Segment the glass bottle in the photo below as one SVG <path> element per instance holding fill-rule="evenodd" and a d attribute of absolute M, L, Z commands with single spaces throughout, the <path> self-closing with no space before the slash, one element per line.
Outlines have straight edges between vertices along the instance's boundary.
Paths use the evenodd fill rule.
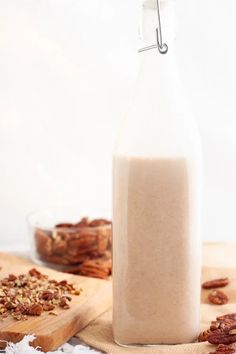
<path fill-rule="evenodd" d="M 173 10 L 173 0 L 162 0 L 161 7 L 163 36 L 169 46 L 168 54 L 162 55 L 156 49 L 141 53 L 142 64 L 134 96 L 127 115 L 124 127 L 115 150 L 113 164 L 113 326 L 114 340 L 121 345 L 145 345 L 185 343 L 194 341 L 199 333 L 200 315 L 200 281 L 201 259 L 200 235 L 201 187 L 201 151 L 198 131 L 185 102 L 178 76 L 174 58 L 173 28 L 171 27 Z M 144 36 L 155 28 L 156 20 L 156 9 L 153 5 L 153 1 L 148 1 L 144 7 Z"/>

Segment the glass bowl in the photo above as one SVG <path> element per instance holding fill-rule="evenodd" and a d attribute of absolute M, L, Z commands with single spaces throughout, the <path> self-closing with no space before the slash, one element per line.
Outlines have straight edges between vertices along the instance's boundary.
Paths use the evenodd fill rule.
<path fill-rule="evenodd" d="M 105 256 L 111 249 L 111 243 L 112 231 L 111 222 L 102 218 L 91 218 L 83 217 L 73 210 L 58 208 L 51 208 L 31 213 L 27 219 L 31 243 L 31 259 L 38 264 L 49 266 L 59 270 L 68 271 L 72 268 L 88 260 L 94 259 Z"/>

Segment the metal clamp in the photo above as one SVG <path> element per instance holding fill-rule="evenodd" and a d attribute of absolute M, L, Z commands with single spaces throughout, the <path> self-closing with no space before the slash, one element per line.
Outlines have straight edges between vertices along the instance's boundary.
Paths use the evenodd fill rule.
<path fill-rule="evenodd" d="M 161 24 L 160 13 L 159 0 L 156 0 L 157 6 L 157 23 L 156 34 L 157 44 L 153 45 L 147 46 L 138 50 L 138 52 L 141 52 L 146 51 L 151 49 L 155 49 L 157 48 L 160 54 L 166 54 L 168 51 L 168 45 L 165 43 L 163 43 L 162 38 Z"/>

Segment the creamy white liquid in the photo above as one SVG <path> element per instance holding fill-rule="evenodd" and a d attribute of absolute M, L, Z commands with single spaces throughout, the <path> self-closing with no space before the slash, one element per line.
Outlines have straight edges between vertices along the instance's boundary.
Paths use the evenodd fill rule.
<path fill-rule="evenodd" d="M 200 250 L 199 231 L 198 192 L 197 177 L 193 163 L 184 158 L 141 158 L 122 156 L 116 156 L 114 160 L 113 221 L 113 325 L 114 339 L 121 344 L 170 344 L 191 342 L 195 340 L 199 332 L 200 314 Z"/>

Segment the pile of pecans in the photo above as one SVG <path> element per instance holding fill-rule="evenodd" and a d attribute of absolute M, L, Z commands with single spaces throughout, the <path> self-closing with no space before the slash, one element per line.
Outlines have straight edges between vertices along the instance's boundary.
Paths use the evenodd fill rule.
<path fill-rule="evenodd" d="M 207 341 L 210 343 L 218 346 L 215 352 L 209 354 L 215 354 L 226 353 L 230 354 L 236 353 L 236 313 L 232 313 L 217 317 L 216 320 L 212 321 L 210 327 L 206 330 L 199 334 L 198 341 L 201 342 Z"/>
<path fill-rule="evenodd" d="M 236 353 L 236 313 L 232 313 L 217 317 L 216 320 L 212 321 L 210 327 L 206 330 L 200 333 L 198 340 L 200 342 L 208 341 L 210 344 L 218 345 L 215 351 L 207 354 L 232 354 Z M 208 297 L 209 302 L 216 305 L 221 305 L 226 304 L 229 300 L 227 295 L 222 291 L 217 288 L 226 287 L 229 283 L 229 278 L 221 278 L 204 282 L 202 285 L 202 289 L 210 290 Z"/>
<path fill-rule="evenodd" d="M 111 255 L 112 231 L 111 222 L 105 219 L 96 219 L 91 221 L 87 218 L 82 218 L 79 222 L 74 224 L 70 223 L 62 223 L 55 225 L 52 230 L 45 230 L 41 228 L 36 228 L 34 233 L 37 256 L 40 260 L 53 264 L 59 265 L 61 270 L 71 273 L 100 278 L 104 279 L 109 277 L 111 274 Z"/>
<path fill-rule="evenodd" d="M 26 320 L 30 316 L 39 316 L 44 311 L 45 311 L 53 315 L 57 315 L 56 308 L 69 309 L 70 307 L 69 303 L 72 299 L 71 295 L 80 295 L 81 289 L 76 289 L 73 284 L 68 283 L 67 280 L 58 281 L 49 279 L 47 275 L 40 273 L 37 269 L 33 268 L 26 274 L 17 275 L 11 274 L 7 277 L 1 280 L 0 281 L 0 320 L 10 316 L 17 320 Z"/>

